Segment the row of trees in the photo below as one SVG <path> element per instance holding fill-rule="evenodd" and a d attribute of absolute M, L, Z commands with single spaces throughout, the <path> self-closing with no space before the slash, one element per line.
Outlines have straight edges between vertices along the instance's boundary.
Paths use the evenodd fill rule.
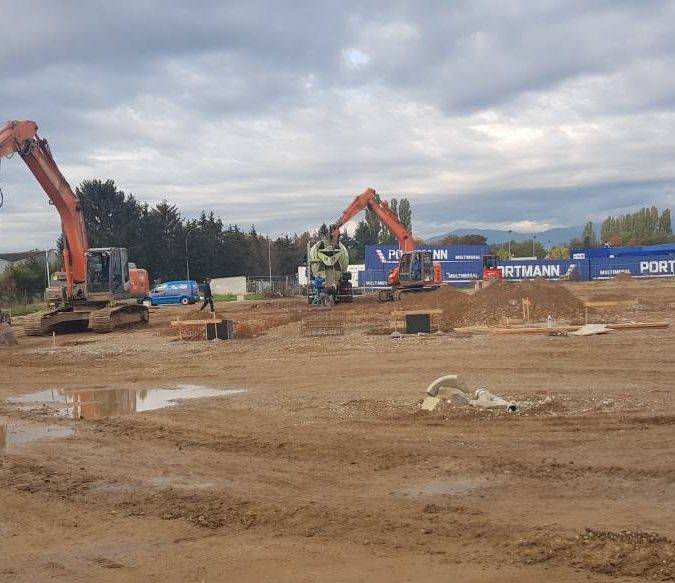
<path fill-rule="evenodd" d="M 197 219 L 184 219 L 176 206 L 165 201 L 153 206 L 137 201 L 135 197 L 118 189 L 113 181 L 86 180 L 75 191 L 81 206 L 89 235 L 90 247 L 124 246 L 129 250 L 130 260 L 148 270 L 153 280 L 185 279 L 186 275 L 186 259 L 189 259 L 191 279 L 201 280 L 207 276 L 220 277 L 238 275 L 261 276 L 269 273 L 270 265 L 274 274 L 292 274 L 304 260 L 309 233 L 287 235 L 274 240 L 259 235 L 253 227 L 246 231 L 234 224 L 226 224 L 213 213 L 202 212 Z"/>
<path fill-rule="evenodd" d="M 134 196 L 120 191 L 112 180 L 86 180 L 76 190 L 76 195 L 81 206 L 89 234 L 91 247 L 125 246 L 129 251 L 131 261 L 148 270 L 154 280 L 183 279 L 186 275 L 186 259 L 189 252 L 190 278 L 200 280 L 208 276 L 223 277 L 237 275 L 260 276 L 268 274 L 270 269 L 275 275 L 289 275 L 297 272 L 297 267 L 305 262 L 307 244 L 312 238 L 310 232 L 284 236 L 273 239 L 259 235 L 253 227 L 245 231 L 235 224 L 226 224 L 213 213 L 204 212 L 196 219 L 184 220 L 176 206 L 165 201 L 153 206 L 137 201 Z M 351 261 L 355 263 L 363 260 L 366 245 L 381 243 L 396 243 L 395 238 L 369 208 L 359 223 L 353 236 L 343 235 L 342 242 L 349 248 Z M 407 228 L 411 231 L 412 213 L 409 201 L 404 198 L 399 201 L 392 199 L 389 204 L 390 208 Z"/>
<path fill-rule="evenodd" d="M 670 208 L 659 211 L 656 206 L 651 207 L 644 207 L 633 213 L 621 215 L 617 217 L 609 216 L 602 223 L 600 229 L 600 238 L 597 237 L 593 223 L 588 221 L 584 227 L 581 238 L 574 240 L 569 244 L 573 247 L 597 247 L 601 245 L 609 245 L 613 247 L 625 245 L 632 246 L 652 244 L 667 243 L 675 241 L 673 234 Z"/>
<path fill-rule="evenodd" d="M 31 258 L 24 262 L 14 265 L 8 266 L 0 276 L 0 306 L 5 306 L 20 302 L 27 303 L 35 297 L 40 296 L 45 288 L 46 278 L 46 273 L 45 264 L 41 261 Z"/>

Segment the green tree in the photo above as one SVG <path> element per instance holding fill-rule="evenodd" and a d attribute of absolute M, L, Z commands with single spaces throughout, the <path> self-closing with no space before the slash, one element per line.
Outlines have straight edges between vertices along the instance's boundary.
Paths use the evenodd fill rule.
<path fill-rule="evenodd" d="M 412 212 L 410 203 L 407 198 L 402 198 L 398 206 L 398 214 L 400 222 L 402 223 L 411 234 L 413 233 L 412 228 Z"/>
<path fill-rule="evenodd" d="M 662 212 L 659 219 L 659 224 L 658 229 L 659 233 L 666 235 L 673 235 L 671 220 L 671 212 L 669 208 L 665 208 Z"/>
<path fill-rule="evenodd" d="M 597 240 L 592 222 L 590 221 L 585 224 L 582 235 L 583 246 L 587 248 L 597 247 L 598 245 Z"/>
<path fill-rule="evenodd" d="M 547 256 L 548 259 L 553 259 L 568 260 L 570 255 L 569 249 L 564 246 L 556 246 L 549 249 Z"/>
<path fill-rule="evenodd" d="M 512 240 L 510 244 L 511 256 L 516 258 L 521 257 L 529 257 L 533 256 L 533 246 L 532 241 L 517 242 Z M 491 253 L 499 257 L 504 259 L 508 258 L 509 243 L 506 243 L 491 246 Z M 535 240 L 534 247 L 534 256 L 541 260 L 546 256 L 546 250 L 540 242 Z"/>
<path fill-rule="evenodd" d="M 448 235 L 439 241 L 439 245 L 484 245 L 488 242 L 485 236 L 477 234 L 468 234 L 466 235 Z"/>

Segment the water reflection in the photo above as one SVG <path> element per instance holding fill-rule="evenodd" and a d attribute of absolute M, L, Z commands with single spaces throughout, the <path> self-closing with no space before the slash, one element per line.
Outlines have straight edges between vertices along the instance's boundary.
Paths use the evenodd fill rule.
<path fill-rule="evenodd" d="M 5 451 L 10 452 L 25 444 L 40 440 L 60 438 L 66 437 L 74 433 L 73 428 L 64 426 L 30 423 L 15 421 L 4 418 L 0 418 L 0 451 Z"/>
<path fill-rule="evenodd" d="M 180 385 L 174 388 L 139 389 L 114 387 L 83 389 L 49 389 L 7 399 L 8 402 L 23 406 L 33 406 L 42 404 L 51 409 L 57 414 L 74 418 L 92 419 L 129 414 L 174 406 L 179 400 L 230 395 L 245 392 L 245 390 L 227 390 L 210 388 L 194 385 Z"/>

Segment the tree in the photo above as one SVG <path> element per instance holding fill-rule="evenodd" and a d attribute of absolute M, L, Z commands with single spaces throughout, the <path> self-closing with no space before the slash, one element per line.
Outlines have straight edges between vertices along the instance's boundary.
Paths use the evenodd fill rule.
<path fill-rule="evenodd" d="M 511 252 L 511 257 L 532 257 L 533 248 L 532 241 L 517 242 L 512 240 L 510 244 Z M 500 258 L 507 259 L 508 257 L 509 244 L 502 244 L 491 246 L 491 253 L 498 256 Z M 546 251 L 543 246 L 539 241 L 535 241 L 534 248 L 534 256 L 540 259 L 544 258 L 546 255 Z"/>
<path fill-rule="evenodd" d="M 584 248 L 590 248 L 598 246 L 597 240 L 593 226 L 593 223 L 590 221 L 585 224 L 582 235 L 582 240 Z"/>
<path fill-rule="evenodd" d="M 102 181 L 97 179 L 83 181 L 76 191 L 76 195 L 84 217 L 88 232 L 89 243 L 91 247 L 126 247 L 129 251 L 132 258 L 140 242 L 140 224 L 143 211 L 132 195 L 127 195 L 117 188 L 113 180 Z"/>
<path fill-rule="evenodd" d="M 671 220 L 671 214 L 670 209 L 667 208 L 663 210 L 659 219 L 659 225 L 658 230 L 661 234 L 668 235 L 673 235 Z"/>
<path fill-rule="evenodd" d="M 564 246 L 556 246 L 549 249 L 547 256 L 548 259 L 553 259 L 568 260 L 570 255 L 569 249 Z"/>
<path fill-rule="evenodd" d="M 23 299 L 29 301 L 41 296 L 45 288 L 46 280 L 46 273 L 44 264 L 36 259 L 34 256 L 22 262 L 8 266 L 2 276 L 3 283 L 0 286 L 3 295 L 7 295 L 10 301 L 15 301 Z"/>
<path fill-rule="evenodd" d="M 484 245 L 488 242 L 485 236 L 477 234 L 468 234 L 466 235 L 448 235 L 439 241 L 439 245 Z"/>
<path fill-rule="evenodd" d="M 407 198 L 402 198 L 399 204 L 398 209 L 398 214 L 400 222 L 404 225 L 407 230 L 412 234 L 412 212 L 410 203 Z"/>
<path fill-rule="evenodd" d="M 664 209 L 660 214 L 656 206 L 644 207 L 636 212 L 615 217 L 609 216 L 603 222 L 601 228 L 601 239 L 603 243 L 620 240 L 619 244 L 636 245 L 672 242 L 673 238 L 672 227 L 670 217 L 670 209 Z"/>

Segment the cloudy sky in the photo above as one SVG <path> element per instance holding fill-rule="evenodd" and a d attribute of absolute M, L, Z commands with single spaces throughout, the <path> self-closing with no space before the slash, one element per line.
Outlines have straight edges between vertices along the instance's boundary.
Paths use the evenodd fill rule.
<path fill-rule="evenodd" d="M 185 216 L 212 209 L 225 220 L 273 234 L 306 230 L 337 216 L 354 195 L 371 186 L 387 197 L 408 196 L 413 205 L 415 234 L 428 237 L 457 227 L 480 226 L 533 231 L 574 224 L 647 205 L 675 206 L 675 2 L 645 0 L 370 2 L 317 0 L 171 3 L 144 1 L 69 2 L 4 0 L 0 5 L 0 118 L 35 120 L 72 187 L 87 177 L 114 178 L 118 186 L 142 200 L 176 202 Z M 20 159 L 2 160 L 0 182 L 5 202 L 0 211 L 0 251 L 50 246 L 60 229 L 57 215 Z"/>

